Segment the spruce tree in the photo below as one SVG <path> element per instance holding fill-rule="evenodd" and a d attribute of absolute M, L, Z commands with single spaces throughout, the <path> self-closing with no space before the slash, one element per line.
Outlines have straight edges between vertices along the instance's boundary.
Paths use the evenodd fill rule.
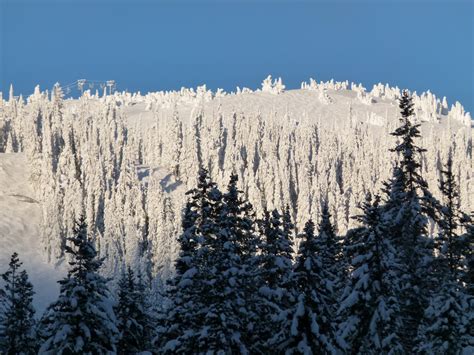
<path fill-rule="evenodd" d="M 291 284 L 293 241 L 293 226 L 288 214 L 281 215 L 276 209 L 271 212 L 265 211 L 263 219 L 259 221 L 260 238 L 258 259 L 259 267 L 258 277 L 256 283 L 259 287 L 258 292 L 258 297 L 260 297 L 260 303 L 258 315 L 259 320 L 256 324 L 255 334 L 258 334 L 259 341 L 254 344 L 254 348 L 261 352 L 270 352 L 275 345 L 276 339 L 272 338 L 280 331 L 281 316 L 286 314 L 294 301 L 294 295 Z"/>
<path fill-rule="evenodd" d="M 103 261 L 97 257 L 97 253 L 91 241 L 87 235 L 87 226 L 83 216 L 76 223 L 73 236 L 67 239 L 71 244 L 66 246 L 66 253 L 71 256 L 70 267 L 67 277 L 59 281 L 60 287 L 60 294 L 56 302 L 50 305 L 43 319 L 43 327 L 41 331 L 44 341 L 40 348 L 39 354 L 92 354 L 115 353 L 118 339 L 118 331 L 113 306 L 112 298 L 107 286 L 107 280 L 98 273 Z"/>
<path fill-rule="evenodd" d="M 440 231 L 436 238 L 437 256 L 434 262 L 436 279 L 428 307 L 425 311 L 423 320 L 418 331 L 417 350 L 422 353 L 430 354 L 434 353 L 457 354 L 469 346 L 474 344 L 474 315 L 472 311 L 474 304 L 474 298 L 467 293 L 463 283 L 467 270 L 465 261 L 468 254 L 469 246 L 468 238 L 459 233 L 466 217 L 459 209 L 459 192 L 452 169 L 452 157 L 450 152 L 445 169 L 441 170 L 440 189 L 444 198 L 444 203 L 439 207 L 440 217 L 438 221 Z"/>
<path fill-rule="evenodd" d="M 335 314 L 337 309 L 344 276 L 344 267 L 341 256 L 342 250 L 332 222 L 327 201 L 324 201 L 322 205 L 320 221 L 318 227 L 318 235 L 315 240 L 317 251 L 322 264 L 322 278 L 324 281 L 324 294 L 327 299 L 325 299 L 332 313 Z"/>
<path fill-rule="evenodd" d="M 169 307 L 164 316 L 164 325 L 159 331 L 154 344 L 160 344 L 164 352 L 189 352 L 196 351 L 202 338 L 200 333 L 205 315 L 203 311 L 209 302 L 206 295 L 209 269 L 214 266 L 212 258 L 213 243 L 217 240 L 219 233 L 219 219 L 222 203 L 222 194 L 218 189 L 216 184 L 210 179 L 207 170 L 201 168 L 198 178 L 197 187 L 187 192 L 190 197 L 185 208 L 182 225 L 184 230 L 178 239 L 182 249 L 176 263 L 176 276 L 171 280 L 167 296 L 170 301 Z"/>
<path fill-rule="evenodd" d="M 201 287 L 201 303 L 202 307 L 199 311 L 199 322 L 197 330 L 198 340 L 196 351 L 200 352 L 231 353 L 248 353 L 246 341 L 247 326 L 251 316 L 250 309 L 246 299 L 246 284 L 249 269 L 244 266 L 244 261 L 248 261 L 251 256 L 253 246 L 252 221 L 247 217 L 250 208 L 246 202 L 241 200 L 240 196 L 241 192 L 237 188 L 237 175 L 232 175 L 229 183 L 227 192 L 223 194 L 221 204 L 215 205 L 217 214 L 216 229 L 211 229 L 204 235 L 200 257 L 201 267 L 199 271 Z"/>
<path fill-rule="evenodd" d="M 264 217 L 259 223 L 260 225 L 261 241 L 259 248 L 261 252 L 260 257 L 261 275 L 266 282 L 267 287 L 267 291 L 275 297 L 281 299 L 285 284 L 289 281 L 289 277 L 292 269 L 292 263 L 293 243 L 292 236 L 293 228 L 288 223 L 284 223 L 283 217 L 278 210 L 274 209 L 271 213 L 265 210 Z"/>
<path fill-rule="evenodd" d="M 1 275 L 5 284 L 4 289 L 4 296 L 2 300 L 2 308 L 5 310 L 0 323 L 1 324 L 0 345 L 3 354 L 32 354 L 36 353 L 36 341 L 34 331 L 35 321 L 34 317 L 35 311 L 32 304 L 34 292 L 32 284 L 29 281 L 27 272 L 24 270 L 20 270 L 22 264 L 19 260 L 17 253 L 13 253 L 11 257 L 8 270 Z"/>
<path fill-rule="evenodd" d="M 453 171 L 453 164 L 452 155 L 450 151 L 445 168 L 441 170 L 440 188 L 444 201 L 439 207 L 439 212 L 440 216 L 437 220 L 440 230 L 435 239 L 436 247 L 438 252 L 436 263 L 438 278 L 442 280 L 449 279 L 453 281 L 458 282 L 462 279 L 466 271 L 466 264 L 465 260 L 469 249 L 469 241 L 467 237 L 462 236 L 462 229 L 467 229 L 468 216 L 460 210 L 460 194 Z"/>
<path fill-rule="evenodd" d="M 314 232 L 314 224 L 310 219 L 305 225 L 303 233 L 299 237 L 303 238 L 300 244 L 293 273 L 292 273 L 290 285 L 293 286 L 289 290 L 292 294 L 290 306 L 280 314 L 279 331 L 268 341 L 272 346 L 273 351 L 281 353 L 292 354 L 297 353 L 310 354 L 314 353 L 335 354 L 336 350 L 334 343 L 334 328 L 332 322 L 334 314 L 328 301 L 330 296 L 327 292 L 327 280 L 323 265 L 323 257 Z"/>
<path fill-rule="evenodd" d="M 120 333 L 120 339 L 118 343 L 118 353 L 125 354 L 138 353 L 150 349 L 150 341 L 152 325 L 152 320 L 146 308 L 147 304 L 145 298 L 146 296 L 142 280 L 136 278 L 132 269 L 128 267 L 126 272 L 123 273 L 118 285 L 118 302 L 115 308 L 115 312 L 117 317 L 117 326 Z"/>
<path fill-rule="evenodd" d="M 466 233 L 462 236 L 467 246 L 466 251 L 466 256 L 464 260 L 465 267 L 466 271 L 462 279 L 463 282 L 466 286 L 466 291 L 470 296 L 474 297 L 474 217 L 468 217 L 466 215 L 463 221 L 466 227 Z"/>
<path fill-rule="evenodd" d="M 369 194 L 362 207 L 363 215 L 355 217 L 362 223 L 362 227 L 349 231 L 347 237 L 346 253 L 350 256 L 352 273 L 350 274 L 349 283 L 342 296 L 339 311 L 341 321 L 338 334 L 338 343 L 345 352 L 353 354 L 398 354 L 403 352 L 401 340 L 398 334 L 401 324 L 399 303 L 393 288 L 394 284 L 393 275 L 399 267 L 396 254 L 389 239 L 384 235 L 382 214 L 379 204 L 380 199 L 377 195 L 373 201 Z"/>
<path fill-rule="evenodd" d="M 396 147 L 390 151 L 396 152 L 399 158 L 398 166 L 394 168 L 392 180 L 386 184 L 387 200 L 383 207 L 384 217 L 384 233 L 391 241 L 401 265 L 396 281 L 392 288 L 396 291 L 399 298 L 403 322 L 401 338 L 406 352 L 412 352 L 420 320 L 429 298 L 429 290 L 432 284 L 433 241 L 428 235 L 427 225 L 430 218 L 435 218 L 435 211 L 437 202 L 430 193 L 426 182 L 421 175 L 421 154 L 426 150 L 416 145 L 415 140 L 420 137 L 419 124 L 412 123 L 414 113 L 412 98 L 406 90 L 402 93 L 399 104 L 401 111 L 401 125 L 391 134 L 399 139 Z"/>
<path fill-rule="evenodd" d="M 177 351 L 190 351 L 193 345 L 191 342 L 193 334 L 193 313 L 196 307 L 199 307 L 196 294 L 198 290 L 195 284 L 195 276 L 197 272 L 197 251 L 199 244 L 199 238 L 196 232 L 196 221 L 199 215 L 195 210 L 192 202 L 188 201 L 183 213 L 182 224 L 183 231 L 178 238 L 178 242 L 180 245 L 180 253 L 175 263 L 176 275 L 168 283 L 168 288 L 166 291 L 166 296 L 169 302 L 161 317 L 163 321 L 163 325 L 158 327 L 157 335 L 153 341 L 154 345 L 159 348 L 165 353 L 173 353 Z"/>

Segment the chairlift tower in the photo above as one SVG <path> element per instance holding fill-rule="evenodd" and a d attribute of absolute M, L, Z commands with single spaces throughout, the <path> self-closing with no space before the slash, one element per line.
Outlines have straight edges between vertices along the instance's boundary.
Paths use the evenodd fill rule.
<path fill-rule="evenodd" d="M 83 94 L 84 88 L 85 82 L 86 84 L 86 79 L 80 79 L 77 81 L 77 85 L 79 89 L 81 92 L 81 97 Z"/>
<path fill-rule="evenodd" d="M 108 80 L 106 83 L 106 84 L 109 88 L 109 94 L 111 95 L 113 91 L 113 90 L 115 87 L 115 81 L 113 80 Z"/>

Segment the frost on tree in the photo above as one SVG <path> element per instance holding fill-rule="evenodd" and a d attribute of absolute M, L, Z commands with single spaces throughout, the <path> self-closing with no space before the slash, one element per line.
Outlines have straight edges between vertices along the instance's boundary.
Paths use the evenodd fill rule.
<path fill-rule="evenodd" d="M 108 275 L 119 275 L 126 264 L 149 280 L 157 274 L 165 280 L 172 275 L 179 247 L 173 235 L 180 233 L 181 209 L 186 200 L 184 193 L 191 187 L 200 168 L 207 168 L 219 187 L 226 186 L 231 172 L 237 173 L 241 189 L 252 204 L 257 215 L 261 216 L 264 210 L 282 209 L 288 205 L 297 231 L 301 231 L 309 218 L 320 214 L 320 201 L 327 198 L 337 233 L 341 235 L 358 224 L 349 217 L 357 213 L 357 207 L 368 191 L 377 191 L 392 174 L 392 163 L 385 153 L 394 145 L 396 137 L 387 137 L 398 125 L 397 99 L 402 95 L 399 89 L 379 84 L 369 91 L 358 85 L 345 82 L 311 80 L 299 90 L 288 91 L 282 95 L 269 95 L 248 90 L 217 94 L 204 87 L 146 94 L 117 92 L 100 97 L 86 89 L 80 99 L 64 99 L 60 86 L 56 85 L 49 92 L 38 89 L 26 100 L 11 93 L 9 99 L 0 99 L 0 151 L 22 152 L 28 157 L 32 183 L 42 210 L 41 238 L 48 260 L 55 262 L 64 258 L 66 239 L 73 227 L 74 218 L 83 212 L 99 255 L 106 258 L 103 271 Z M 453 106 L 429 93 L 413 95 L 414 111 L 413 120 L 420 124 L 420 146 L 430 148 L 423 156 L 421 172 L 435 198 L 442 197 L 438 186 L 439 168 L 452 148 L 453 170 L 459 185 L 461 210 L 468 211 L 474 206 L 472 151 L 472 133 L 469 114 L 457 103 Z M 264 81 L 264 92 L 282 93 L 282 81 L 269 78 Z M 373 102 L 368 106 L 361 97 L 371 97 Z"/>

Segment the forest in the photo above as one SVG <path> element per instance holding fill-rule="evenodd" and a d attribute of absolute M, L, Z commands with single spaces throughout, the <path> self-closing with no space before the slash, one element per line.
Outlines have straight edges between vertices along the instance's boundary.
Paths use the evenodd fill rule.
<path fill-rule="evenodd" d="M 191 122 L 182 121 L 177 103 L 164 95 L 160 104 L 172 112 L 171 119 L 156 121 L 152 127 L 170 136 L 165 144 L 152 135 L 139 139 L 139 133 L 151 127 L 130 127 L 118 108 L 126 102 L 103 104 L 85 95 L 68 111 L 77 121 L 67 117 L 60 87 L 56 85 L 45 109 L 45 94 L 37 92 L 28 100 L 30 121 L 5 120 L 1 142 L 6 152 L 25 152 L 30 158 L 32 177 L 44 202 L 43 244 L 50 260 L 64 259 L 68 266 L 67 276 L 59 281 L 60 293 L 43 314 L 36 315 L 33 303 L 34 288 L 16 253 L 2 275 L 4 282 L 0 328 L 0 345 L 5 353 L 78 354 L 190 353 L 375 354 L 464 354 L 474 350 L 473 226 L 470 171 L 464 163 L 472 159 L 472 142 L 461 129 L 442 143 L 448 150 L 441 153 L 436 144 L 420 145 L 437 136 L 431 131 L 426 139 L 416 107 L 430 102 L 430 95 L 421 98 L 406 91 L 369 94 L 354 87 L 359 104 L 349 107 L 349 118 L 357 115 L 357 105 L 372 105 L 376 97 L 392 95 L 398 104 L 398 121 L 391 131 L 377 128 L 382 116 L 367 116 L 376 127 L 384 154 L 370 149 L 372 130 L 352 120 L 320 123 L 310 132 L 295 121 L 285 141 L 260 113 L 248 125 L 257 129 L 245 131 L 246 118 L 236 112 L 229 123 L 222 113 L 213 114 L 214 124 L 204 124 L 205 111 L 193 108 Z M 302 89 L 315 90 L 322 105 L 335 104 L 327 88 L 313 82 Z M 261 88 L 275 96 L 284 91 L 281 81 L 269 81 Z M 345 146 L 338 135 L 329 144 L 325 131 L 353 132 Z M 146 103 L 154 121 L 160 114 L 156 96 Z M 180 93 L 178 100 L 206 99 L 206 88 L 198 94 Z M 22 99 L 8 104 L 9 115 L 20 117 Z M 166 166 L 166 184 L 148 166 Z M 433 121 L 446 105 L 434 102 L 433 115 L 424 119 Z M 86 111 L 94 104 L 102 116 L 98 123 Z M 254 144 L 238 145 L 246 136 L 255 138 Z M 453 108 L 461 122 L 466 123 L 461 108 Z M 333 84 L 331 90 L 346 90 L 347 84 Z M 309 152 L 305 161 L 295 151 Z M 283 119 L 293 121 L 288 108 Z M 185 189 L 182 198 L 172 194 Z M 297 139 L 304 133 L 308 139 Z"/>

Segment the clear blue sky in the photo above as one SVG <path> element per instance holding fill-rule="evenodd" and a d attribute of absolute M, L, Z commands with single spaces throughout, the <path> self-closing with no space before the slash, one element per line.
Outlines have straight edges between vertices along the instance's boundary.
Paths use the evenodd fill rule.
<path fill-rule="evenodd" d="M 86 0 L 0 0 L 0 91 L 7 92 L 9 84 L 13 82 L 16 93 L 30 94 L 36 84 L 49 89 L 57 81 L 64 84 L 80 79 L 115 79 L 119 89 L 149 91 L 194 86 L 206 83 L 208 87 L 232 90 L 237 86 L 256 88 L 267 74 L 282 76 L 287 87 L 294 88 L 310 77 L 322 80 L 334 79 L 361 82 L 369 89 L 377 81 L 419 91 L 430 90 L 440 96 L 447 96 L 450 104 L 459 99 L 469 112 L 474 110 L 474 82 L 473 43 L 474 1 L 451 0 L 305 1 L 234 1 Z"/>

